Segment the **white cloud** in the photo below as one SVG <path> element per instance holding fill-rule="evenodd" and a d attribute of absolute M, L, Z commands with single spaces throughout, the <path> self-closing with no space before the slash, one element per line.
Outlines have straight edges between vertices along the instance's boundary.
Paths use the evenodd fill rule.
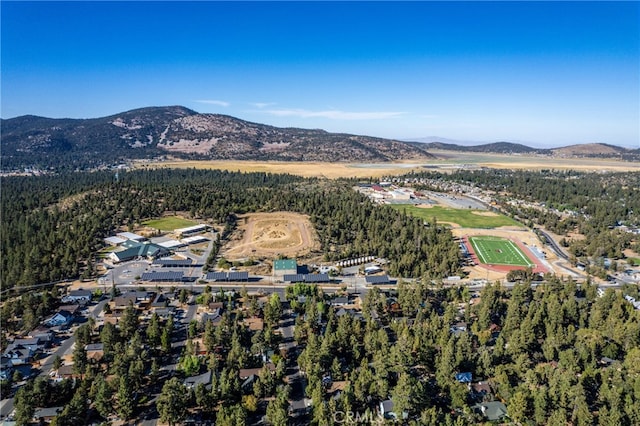
<path fill-rule="evenodd" d="M 265 107 L 276 105 L 276 103 L 274 102 L 256 102 L 254 103 L 250 103 L 250 105 L 260 109 L 267 108 Z"/>
<path fill-rule="evenodd" d="M 219 100 L 196 100 L 195 102 L 211 105 L 214 105 L 226 107 L 230 106 L 230 103 L 225 101 Z"/>
<path fill-rule="evenodd" d="M 318 118 L 316 117 L 338 120 L 363 120 L 384 119 L 393 118 L 406 114 L 403 112 L 349 112 L 337 110 L 312 111 L 301 109 L 274 109 L 261 111 L 271 115 L 283 117 L 292 116 L 304 118 Z"/>

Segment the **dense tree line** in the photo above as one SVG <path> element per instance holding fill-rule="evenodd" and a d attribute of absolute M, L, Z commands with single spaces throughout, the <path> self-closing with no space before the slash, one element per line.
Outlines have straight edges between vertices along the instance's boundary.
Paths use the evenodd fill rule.
<path fill-rule="evenodd" d="M 640 313 L 617 292 L 610 290 L 598 298 L 596 287 L 588 283 L 582 285 L 549 277 L 545 284 L 532 288 L 528 281 L 515 286 L 512 291 L 506 291 L 498 285 L 490 285 L 474 300 L 466 288 L 432 289 L 426 286 L 401 283 L 395 296 L 372 289 L 363 302 L 364 323 L 348 315 L 337 316 L 332 307 L 323 315 L 317 305 L 323 300 L 311 295 L 303 306 L 297 308 L 302 314 L 296 322 L 296 338 L 307 346 L 297 359 L 308 380 L 307 394 L 313 401 L 312 425 L 337 424 L 332 412 L 376 413 L 376 408 L 381 401 L 392 397 L 396 414 L 406 412 L 410 417 L 404 424 L 472 424 L 482 422 L 482 416 L 469 408 L 474 404 L 487 398 L 505 402 L 510 420 L 518 424 L 555 425 L 634 425 L 640 422 L 639 369 Z M 489 382 L 491 393 L 483 397 L 474 396 L 467 385 L 456 380 L 456 373 L 471 372 L 474 381 Z M 346 381 L 343 392 L 334 398 L 322 380 L 328 376 L 334 381 Z M 465 328 L 454 333 L 452 326 L 461 322 Z M 400 310 L 390 308 L 397 303 Z"/>
<path fill-rule="evenodd" d="M 325 182 L 286 175 L 276 175 L 264 173 L 236 173 L 223 171 L 162 169 L 121 172 L 117 181 L 111 173 L 79 173 L 49 177 L 11 177 L 2 179 L 3 196 L 1 203 L 3 220 L 1 226 L 3 288 L 92 275 L 91 262 L 95 254 L 103 245 L 102 239 L 123 226 L 131 227 L 145 219 L 158 217 L 167 212 L 188 212 L 195 219 L 205 218 L 232 228 L 235 215 L 249 212 L 286 210 L 308 214 L 318 230 L 323 251 L 328 259 L 365 255 L 388 257 L 391 261 L 391 273 L 404 276 L 442 276 L 456 272 L 458 265 L 458 254 L 449 231 L 434 225 L 425 228 L 421 222 L 387 208 L 377 208 L 361 195 L 352 191 L 346 182 Z"/>

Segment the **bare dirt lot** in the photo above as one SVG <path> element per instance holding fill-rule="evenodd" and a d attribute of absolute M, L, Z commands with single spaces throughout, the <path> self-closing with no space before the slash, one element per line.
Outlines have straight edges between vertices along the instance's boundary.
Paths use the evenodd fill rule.
<path fill-rule="evenodd" d="M 246 259 L 250 257 L 258 258 L 265 257 L 271 258 L 280 255 L 295 257 L 302 256 L 320 248 L 317 236 L 307 216 L 289 212 L 277 212 L 273 213 L 252 213 L 239 216 L 238 221 L 238 228 L 231 240 L 223 248 L 222 255 L 230 261 Z"/>

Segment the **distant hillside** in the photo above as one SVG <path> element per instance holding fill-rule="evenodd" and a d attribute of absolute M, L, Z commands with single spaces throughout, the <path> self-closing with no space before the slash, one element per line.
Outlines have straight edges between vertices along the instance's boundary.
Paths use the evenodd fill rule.
<path fill-rule="evenodd" d="M 613 158 L 620 159 L 624 161 L 640 161 L 640 149 L 629 149 L 617 146 L 601 143 L 583 144 L 573 145 L 551 149 L 541 149 L 530 147 L 522 144 L 507 142 L 499 142 L 476 145 L 462 145 L 453 143 L 434 141 L 429 142 L 409 142 L 415 146 L 424 146 L 429 150 L 442 150 L 464 152 L 493 153 L 504 154 L 518 154 L 522 155 L 526 154 L 547 155 L 558 157 L 566 157 Z M 426 140 L 431 140 L 435 138 L 431 137 L 422 139 Z"/>
<path fill-rule="evenodd" d="M 433 158 L 424 145 L 418 146 L 401 141 L 365 136 L 331 133 L 325 131 L 293 128 L 281 128 L 250 122 L 224 115 L 214 114 L 201 114 L 180 106 L 142 108 L 96 119 L 55 119 L 33 116 L 23 116 L 0 121 L 2 133 L 0 141 L 2 151 L 1 168 L 7 170 L 31 166 L 86 168 L 133 159 L 146 159 L 166 155 L 190 159 L 223 159 L 346 162 L 383 162 L 399 160 Z"/>
<path fill-rule="evenodd" d="M 426 146 L 428 150 L 435 149 L 453 151 L 491 153 L 514 154 L 545 154 L 550 152 L 547 150 L 533 148 L 522 144 L 507 142 L 499 142 L 476 145 L 464 145 L 435 141 L 431 142 L 414 142 L 411 144 Z"/>
<path fill-rule="evenodd" d="M 588 144 L 579 144 L 567 146 L 565 147 L 555 148 L 551 150 L 554 154 L 564 156 L 612 156 L 620 155 L 629 151 L 624 148 L 612 145 L 600 143 L 592 143 Z"/>

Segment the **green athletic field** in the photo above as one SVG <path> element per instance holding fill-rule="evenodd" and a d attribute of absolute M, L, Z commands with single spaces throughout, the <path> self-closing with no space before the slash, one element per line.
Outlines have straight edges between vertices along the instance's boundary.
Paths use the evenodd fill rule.
<path fill-rule="evenodd" d="M 495 228 L 503 226 L 518 226 L 522 227 L 523 225 L 512 219 L 504 215 L 490 216 L 485 216 L 473 212 L 481 213 L 485 211 L 481 211 L 470 209 L 458 209 L 435 206 L 428 208 L 422 208 L 411 205 L 403 204 L 390 204 L 391 207 L 400 211 L 405 211 L 410 215 L 428 221 L 435 217 L 438 222 L 449 222 L 457 224 L 461 227 L 466 228 Z"/>
<path fill-rule="evenodd" d="M 164 231 L 172 231 L 179 228 L 183 228 L 193 226 L 199 224 L 193 221 L 174 216 L 169 216 L 167 217 L 163 217 L 159 219 L 148 220 L 142 223 L 143 225 L 147 226 Z"/>
<path fill-rule="evenodd" d="M 523 252 L 515 243 L 507 239 L 503 238 L 487 236 L 468 237 L 468 238 L 478 258 L 481 263 L 495 265 L 526 266 L 535 267 L 535 265 Z"/>

